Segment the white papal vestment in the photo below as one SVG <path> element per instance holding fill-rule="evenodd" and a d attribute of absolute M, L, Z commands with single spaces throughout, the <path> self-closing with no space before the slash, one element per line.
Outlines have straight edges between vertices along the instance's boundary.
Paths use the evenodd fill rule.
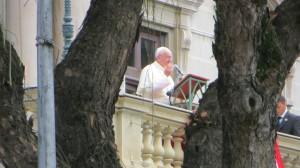
<path fill-rule="evenodd" d="M 166 76 L 164 72 L 164 68 L 157 62 L 156 61 L 149 65 L 148 65 L 142 70 L 136 94 L 153 100 L 155 101 L 159 101 L 167 104 L 168 100 L 167 92 L 174 88 L 174 82 L 171 76 Z"/>

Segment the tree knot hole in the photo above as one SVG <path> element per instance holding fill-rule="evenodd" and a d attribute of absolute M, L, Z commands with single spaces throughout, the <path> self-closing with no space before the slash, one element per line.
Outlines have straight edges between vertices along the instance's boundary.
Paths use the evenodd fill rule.
<path fill-rule="evenodd" d="M 251 108 L 254 108 L 256 104 L 256 102 L 254 98 L 252 97 L 250 97 L 249 100 L 249 104 Z"/>
<path fill-rule="evenodd" d="M 195 147 L 195 150 L 198 154 L 199 150 L 199 146 L 197 144 Z"/>

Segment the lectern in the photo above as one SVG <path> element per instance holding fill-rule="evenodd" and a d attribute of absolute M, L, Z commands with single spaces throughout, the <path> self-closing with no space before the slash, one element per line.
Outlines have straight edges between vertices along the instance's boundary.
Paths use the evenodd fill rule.
<path fill-rule="evenodd" d="M 188 110 L 193 110 L 193 100 L 199 89 L 202 95 L 207 88 L 207 83 L 208 79 L 194 74 L 187 74 L 183 79 L 178 82 L 174 88 L 174 89 L 170 95 L 170 103 L 171 105 L 180 106 L 184 105 Z"/>

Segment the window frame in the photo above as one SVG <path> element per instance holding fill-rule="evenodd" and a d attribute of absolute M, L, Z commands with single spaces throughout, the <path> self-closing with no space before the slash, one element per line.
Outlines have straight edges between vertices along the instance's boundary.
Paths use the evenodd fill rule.
<path fill-rule="evenodd" d="M 141 71 L 143 68 L 141 64 L 142 64 L 141 45 L 141 41 L 143 38 L 149 40 L 154 41 L 155 43 L 155 49 L 161 46 L 162 46 L 166 45 L 167 35 L 167 33 L 155 30 L 142 27 L 140 32 L 138 41 L 136 42 L 133 50 L 134 52 L 134 66 L 127 65 L 127 69 L 125 75 L 126 76 L 125 80 L 126 88 L 126 92 L 132 93 L 136 91 L 133 88 L 137 87 L 138 84 Z M 155 61 L 154 54 L 153 56 L 153 57 Z"/>
<path fill-rule="evenodd" d="M 134 66 L 129 66 L 128 64 L 126 75 L 135 78 L 139 79 L 140 73 L 143 67 L 142 68 L 141 62 L 142 58 L 141 51 L 141 41 L 143 38 L 149 40 L 154 41 L 155 43 L 155 48 L 157 48 L 162 45 L 162 38 L 156 35 L 145 32 L 140 32 L 139 38 L 138 42 L 135 43 L 134 52 Z M 153 56 L 154 58 L 154 55 Z"/>

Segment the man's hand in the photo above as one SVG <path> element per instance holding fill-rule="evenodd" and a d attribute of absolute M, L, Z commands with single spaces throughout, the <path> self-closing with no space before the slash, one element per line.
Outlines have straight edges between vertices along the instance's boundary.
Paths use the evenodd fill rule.
<path fill-rule="evenodd" d="M 171 63 L 167 64 L 164 68 L 165 68 L 164 72 L 166 76 L 170 76 L 173 71 L 173 69 L 174 65 Z"/>

